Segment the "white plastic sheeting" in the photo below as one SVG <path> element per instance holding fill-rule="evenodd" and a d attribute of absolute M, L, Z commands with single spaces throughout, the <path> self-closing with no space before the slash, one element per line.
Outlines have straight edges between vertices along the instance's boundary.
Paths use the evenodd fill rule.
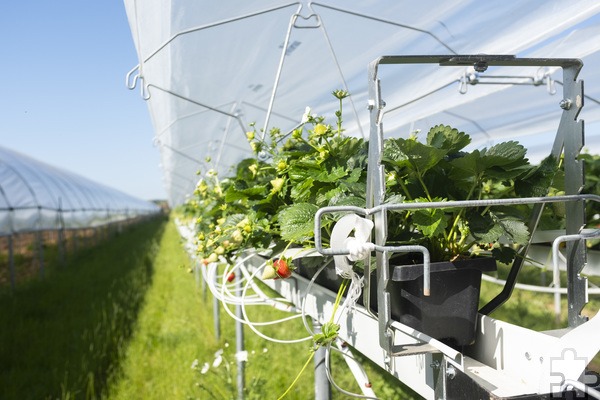
<path fill-rule="evenodd" d="M 137 199 L 133 197 L 75 174 L 61 170 L 5 148 L 0 148 L 0 235 L 9 235 L 14 233 L 31 231 L 93 227 L 111 222 L 159 212 L 159 207 L 153 203 Z"/>
<path fill-rule="evenodd" d="M 367 109 L 367 64 L 381 55 L 507 54 L 525 57 L 581 58 L 585 65 L 579 77 L 585 81 L 586 106 L 580 116 L 586 120 L 589 145 L 600 141 L 600 39 L 600 2 L 593 0 L 567 1 L 561 0 L 508 2 L 503 0 L 477 1 L 473 0 L 361 1 L 324 0 L 319 2 L 302 2 L 233 0 L 225 2 L 190 0 L 124 0 L 140 63 L 127 74 L 127 86 L 138 89 L 147 101 L 155 130 L 155 141 L 160 150 L 165 183 L 171 204 L 181 204 L 192 192 L 198 179 L 197 172 L 216 167 L 221 173 L 250 153 L 244 134 L 253 122 L 260 128 L 278 127 L 287 132 L 298 124 L 307 106 L 315 113 L 332 117 L 337 104 L 331 93 L 334 89 L 348 89 L 352 96 L 345 102 L 344 119 L 347 134 L 369 136 L 369 115 Z M 438 123 L 450 124 L 468 133 L 475 139 L 472 146 L 487 146 L 498 140 L 517 139 L 528 147 L 533 162 L 548 154 L 560 117 L 561 71 L 537 68 L 494 67 L 477 77 L 472 67 L 440 67 L 436 65 L 395 65 L 381 69 L 382 90 L 386 103 L 384 129 L 388 135 L 403 136 Z M 496 77 L 493 84 L 484 84 L 483 76 L 511 76 L 507 81 Z"/>

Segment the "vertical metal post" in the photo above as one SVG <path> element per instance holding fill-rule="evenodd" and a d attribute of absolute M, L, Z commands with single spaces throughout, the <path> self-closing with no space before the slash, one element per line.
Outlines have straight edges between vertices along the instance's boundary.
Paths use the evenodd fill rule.
<path fill-rule="evenodd" d="M 245 364 L 246 360 L 245 353 L 244 336 L 243 323 L 236 319 L 236 348 L 237 370 L 237 378 L 238 400 L 244 400 L 245 376 Z M 243 289 L 241 276 L 236 276 L 235 279 L 236 294 L 238 298 L 242 298 Z M 236 306 L 236 318 L 243 319 L 242 307 L 239 303 Z"/>
<path fill-rule="evenodd" d="M 561 287 L 560 276 L 560 272 L 554 274 L 553 279 L 553 287 L 555 291 L 554 296 L 554 305 L 555 319 L 557 327 L 560 322 L 561 318 L 561 313 L 562 309 L 561 304 L 561 295 L 560 291 Z"/>
<path fill-rule="evenodd" d="M 77 235 L 78 231 L 77 229 L 72 229 L 71 232 L 71 234 L 73 242 L 73 253 L 77 253 L 78 249 L 78 239 Z"/>
<path fill-rule="evenodd" d="M 201 276 L 200 272 L 200 265 L 201 263 L 197 258 L 193 257 L 191 259 L 193 266 L 193 271 L 196 284 L 197 289 L 200 285 Z"/>
<path fill-rule="evenodd" d="M 66 247 L 65 228 L 64 224 L 64 220 L 62 208 L 62 200 L 59 196 L 58 201 L 57 220 L 58 230 L 58 243 L 57 243 L 59 255 L 59 261 L 61 266 L 65 266 Z"/>
<path fill-rule="evenodd" d="M 331 390 L 330 383 L 327 377 L 326 366 L 326 348 L 319 346 L 314 355 L 314 368 L 315 390 L 315 400 L 327 400 L 331 399 Z M 315 334 L 321 333 L 321 323 L 317 320 L 313 318 L 313 330 Z"/>
<path fill-rule="evenodd" d="M 583 188 L 584 180 L 583 162 L 578 157 L 583 146 L 584 136 L 584 130 L 583 121 L 576 121 L 583 106 L 583 82 L 576 80 L 581 66 L 573 66 L 564 69 L 563 99 L 560 104 L 568 118 L 568 122 L 565 127 L 564 154 L 565 176 L 565 191 L 567 195 L 579 194 Z M 580 314 L 587 301 L 587 279 L 579 275 L 586 262 L 586 254 L 585 241 L 581 239 L 576 241 L 568 241 L 567 246 L 567 265 L 568 289 L 567 293 L 568 305 L 568 316 L 569 326 L 574 327 L 586 322 L 587 318 Z M 583 201 L 566 203 L 566 235 L 580 233 L 585 223 L 585 210 Z"/>
<path fill-rule="evenodd" d="M 14 293 L 15 287 L 15 276 L 14 253 L 14 245 L 13 240 L 14 230 L 14 226 L 13 222 L 14 218 L 14 209 L 11 207 L 9 211 L 10 233 L 8 237 L 8 249 L 9 253 L 8 256 L 9 270 L 11 289 Z"/>
<path fill-rule="evenodd" d="M 213 317 L 214 321 L 215 337 L 217 341 L 220 340 L 220 308 L 219 300 L 214 295 L 213 300 Z M 215 266 L 214 280 L 215 286 L 218 282 L 217 271 Z"/>
<path fill-rule="evenodd" d="M 38 248 L 39 267 L 38 271 L 40 276 L 43 277 L 45 272 L 44 269 L 44 259 L 43 242 L 42 225 L 42 221 L 41 206 L 38 206 L 38 210 L 37 229 L 36 236 Z"/>
<path fill-rule="evenodd" d="M 64 228 L 60 228 L 59 231 L 58 243 L 59 247 L 59 254 L 60 262 L 61 266 L 64 266 L 66 262 L 66 255 L 67 251 L 66 244 L 66 237 L 65 233 Z"/>
<path fill-rule="evenodd" d="M 207 284 L 205 279 L 202 279 L 202 291 L 203 301 L 206 302 L 207 296 Z M 205 264 L 203 264 L 198 267 L 200 268 L 205 268 L 207 267 L 203 265 Z"/>
<path fill-rule="evenodd" d="M 14 253 L 13 234 L 11 231 L 11 233 L 8 237 L 8 252 L 9 252 L 8 256 L 9 270 L 10 278 L 11 290 L 14 291 L 15 289 L 15 276 Z"/>
<path fill-rule="evenodd" d="M 41 230 L 38 230 L 36 234 L 37 238 L 38 247 L 39 269 L 39 273 L 41 277 L 44 277 L 45 273 L 44 264 L 44 260 L 43 239 L 43 234 Z"/>
<path fill-rule="evenodd" d="M 367 209 L 383 203 L 385 191 L 385 171 L 381 161 L 383 146 L 383 132 L 382 113 L 385 103 L 382 98 L 380 81 L 377 76 L 379 59 L 369 63 L 368 74 L 368 81 L 369 101 L 368 106 L 370 113 L 370 130 L 367 193 Z M 388 258 L 386 253 L 377 252 L 376 256 L 377 276 L 377 300 L 378 308 L 379 340 L 381 348 L 388 353 L 392 352 L 393 339 L 390 334 L 389 327 L 391 319 L 390 295 L 387 291 L 387 286 L 389 279 L 389 273 Z M 378 213 L 374 215 L 375 238 L 375 244 L 382 246 L 386 244 L 387 234 L 387 217 L 385 213 Z M 389 368 L 390 356 L 385 357 L 386 368 Z"/>
<path fill-rule="evenodd" d="M 445 400 L 447 397 L 446 374 L 446 362 L 443 355 L 440 353 L 432 353 L 431 358 L 430 371 L 432 372 L 434 385 L 434 393 L 435 399 L 440 399 Z"/>
<path fill-rule="evenodd" d="M 58 231 L 58 242 L 59 260 L 61 266 L 65 266 L 66 256 L 66 240 L 65 235 L 64 228 L 65 227 L 61 226 Z"/>

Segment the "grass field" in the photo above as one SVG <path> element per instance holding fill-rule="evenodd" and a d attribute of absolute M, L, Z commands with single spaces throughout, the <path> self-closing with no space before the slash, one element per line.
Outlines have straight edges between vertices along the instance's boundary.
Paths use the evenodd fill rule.
<path fill-rule="evenodd" d="M 173 223 L 153 221 L 133 227 L 95 248 L 84 250 L 71 258 L 65 267 L 48 266 L 46 277 L 19 285 L 14 293 L 4 292 L 0 294 L 0 393 L 0 399 L 227 399 L 236 397 L 235 374 L 234 323 L 221 309 L 221 339 L 215 338 L 211 294 L 204 294 L 189 271 L 190 260 L 184 251 Z M 282 394 L 302 367 L 309 354 L 307 343 L 288 345 L 266 342 L 246 329 L 246 348 L 249 353 L 246 368 L 247 399 L 272 399 Z M 411 399 L 396 381 L 365 360 L 374 387 L 385 399 Z M 308 368 L 287 398 L 304 399 L 313 398 L 314 380 L 313 368 Z M 332 357 L 333 372 L 338 384 L 349 390 L 358 391 L 358 387 L 340 358 Z M 302 322 L 296 320 L 264 329 L 265 334 L 285 338 L 303 331 Z M 250 316 L 275 319 L 285 314 L 269 307 L 250 310 Z M 217 351 L 222 351 L 223 362 L 216 368 L 212 367 Z M 201 374 L 204 363 L 212 365 L 207 373 Z M 345 398 L 334 392 L 333 399 Z"/>
<path fill-rule="evenodd" d="M 227 316 L 221 306 L 221 337 L 217 340 L 214 329 L 212 295 L 204 291 L 190 272 L 191 265 L 173 223 L 157 220 L 132 227 L 95 248 L 83 250 L 63 267 L 49 266 L 45 279 L 19 285 L 14 293 L 0 293 L 0 399 L 236 399 L 235 329 L 233 320 Z M 266 341 L 245 328 L 245 341 L 248 358 L 246 366 L 246 399 L 275 399 L 285 391 L 309 356 L 308 343 L 280 344 Z M 542 330 L 555 328 L 550 297 L 518 291 L 494 316 Z M 404 399 L 419 398 L 367 360 L 362 360 L 375 391 L 383 399 Z M 261 328 L 262 333 L 278 338 L 298 337 L 305 334 L 302 321 L 296 320 Z M 314 373 L 311 365 L 303 374 L 287 399 L 314 399 Z M 359 388 L 341 358 L 336 355 L 332 361 L 332 370 L 337 383 L 346 390 L 358 392 Z M 271 308 L 263 306 L 249 309 L 251 319 L 267 320 L 289 315 Z M 484 282 L 482 298 L 487 301 L 500 288 Z M 525 270 L 522 279 L 528 283 L 537 279 L 536 271 Z M 349 398 L 334 391 L 332 399 Z M 590 306 L 591 311 L 599 309 L 595 299 Z"/>
<path fill-rule="evenodd" d="M 48 265 L 46 279 L 36 279 L 19 285 L 13 293 L 4 291 L 0 296 L 0 392 L 1 399 L 42 399 L 97 398 L 103 391 L 110 378 L 117 369 L 135 326 L 138 313 L 143 304 L 147 289 L 152 283 L 154 265 L 153 259 L 158 250 L 157 240 L 164 227 L 164 221 L 154 221 L 136 226 L 94 248 L 83 250 L 72 256 L 65 266 Z"/>
<path fill-rule="evenodd" d="M 233 320 L 221 309 L 220 339 L 215 338 L 212 294 L 203 291 L 189 271 L 190 264 L 175 231 L 173 224 L 169 224 L 160 243 L 160 251 L 156 258 L 153 284 L 147 294 L 146 304 L 140 314 L 136 331 L 129 345 L 122 371 L 110 387 L 108 399 L 237 399 L 235 351 L 235 328 Z M 268 342 L 245 328 L 245 346 L 249 356 L 246 365 L 246 399 L 275 399 L 284 392 L 309 356 L 308 343 L 282 344 Z M 376 366 L 366 365 L 372 376 L 373 385 L 388 399 L 408 399 L 412 397 Z M 262 333 L 279 338 L 301 337 L 304 327 L 300 320 L 292 321 L 263 328 Z M 287 398 L 292 399 L 308 399 L 314 397 L 314 374 L 312 368 L 308 368 Z M 340 358 L 334 357 L 333 370 L 340 385 L 354 391 L 360 390 Z M 290 315 L 268 307 L 248 309 L 250 318 L 275 319 Z M 214 367 L 217 352 L 221 354 L 221 364 Z M 341 399 L 346 397 L 333 393 L 333 399 Z M 202 374 L 205 363 L 210 368 Z"/>

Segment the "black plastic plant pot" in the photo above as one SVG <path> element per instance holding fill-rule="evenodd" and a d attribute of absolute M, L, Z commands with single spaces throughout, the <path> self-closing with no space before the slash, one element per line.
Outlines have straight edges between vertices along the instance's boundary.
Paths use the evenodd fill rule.
<path fill-rule="evenodd" d="M 391 313 L 393 319 L 424 333 L 453 347 L 459 347 L 472 344 L 475 338 L 482 271 L 495 271 L 497 268 L 495 259 L 489 258 L 476 258 L 449 262 L 438 262 L 430 264 L 430 296 L 423 296 L 423 265 L 411 265 L 395 266 L 388 286 L 391 300 Z"/>

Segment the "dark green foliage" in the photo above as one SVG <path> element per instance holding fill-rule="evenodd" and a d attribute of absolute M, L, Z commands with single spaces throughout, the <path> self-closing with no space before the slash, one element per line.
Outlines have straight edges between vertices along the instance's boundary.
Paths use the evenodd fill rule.
<path fill-rule="evenodd" d="M 550 157 L 536 167 L 529 164 L 524 146 L 512 141 L 500 143 L 491 147 L 467 152 L 463 149 L 471 142 L 469 136 L 451 127 L 439 125 L 432 128 L 427 136 L 427 143 L 419 143 L 414 136 L 407 139 L 388 139 L 384 145 L 383 160 L 387 173 L 387 203 L 401 196 L 409 202 L 432 202 L 474 200 L 542 196 L 546 194 L 557 169 L 556 161 Z M 394 227 L 388 237 L 400 244 L 422 244 L 429 248 L 433 261 L 440 261 L 471 256 L 473 252 L 479 254 L 501 239 L 509 240 L 514 245 L 523 245 L 529 240 L 529 231 L 526 224 L 529 212 L 527 207 L 518 206 L 499 207 L 422 209 L 409 212 L 391 214 L 389 226 Z M 509 249 L 500 251 L 504 260 L 514 257 L 515 250 Z"/>

